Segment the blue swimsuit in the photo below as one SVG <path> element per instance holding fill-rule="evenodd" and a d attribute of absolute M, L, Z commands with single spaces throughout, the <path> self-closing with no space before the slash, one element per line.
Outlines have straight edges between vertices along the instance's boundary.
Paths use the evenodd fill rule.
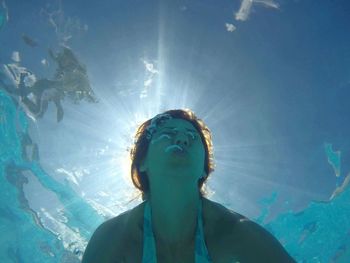
<path fill-rule="evenodd" d="M 143 236 L 143 252 L 142 263 L 157 263 L 155 240 L 152 228 L 151 219 L 151 208 L 148 202 L 146 200 L 145 204 L 144 213 Z M 204 238 L 203 224 L 202 217 L 202 200 L 200 199 L 197 219 L 197 223 L 195 241 L 195 263 L 210 263 L 212 262 L 208 253 Z"/>

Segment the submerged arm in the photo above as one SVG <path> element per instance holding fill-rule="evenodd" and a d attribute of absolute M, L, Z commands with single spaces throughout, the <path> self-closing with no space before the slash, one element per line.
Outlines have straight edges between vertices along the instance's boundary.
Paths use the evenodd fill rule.
<path fill-rule="evenodd" d="M 297 263 L 288 253 L 284 248 L 280 242 L 268 231 L 264 228 L 255 222 L 245 219 L 240 223 L 240 228 L 242 232 L 242 257 L 240 262 L 251 262 L 282 263 Z"/>

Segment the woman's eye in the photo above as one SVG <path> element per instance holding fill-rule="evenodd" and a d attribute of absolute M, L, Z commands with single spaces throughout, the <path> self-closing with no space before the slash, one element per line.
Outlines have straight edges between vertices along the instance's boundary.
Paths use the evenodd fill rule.
<path fill-rule="evenodd" d="M 169 138 L 174 136 L 174 132 L 168 131 L 162 131 L 159 135 L 159 136 L 163 136 L 161 135 L 168 137 L 169 137 Z"/>
<path fill-rule="evenodd" d="M 195 133 L 189 132 L 188 134 L 191 139 L 194 140 L 198 137 L 197 136 Z"/>
<path fill-rule="evenodd" d="M 162 135 L 175 136 L 177 133 L 177 131 L 162 131 L 160 134 Z M 186 133 L 188 137 L 192 140 L 196 140 L 198 136 L 198 135 L 192 132 L 188 132 Z"/>

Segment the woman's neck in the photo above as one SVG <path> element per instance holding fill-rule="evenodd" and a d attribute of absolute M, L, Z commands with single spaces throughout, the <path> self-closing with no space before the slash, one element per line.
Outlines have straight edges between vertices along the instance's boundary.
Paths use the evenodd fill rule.
<path fill-rule="evenodd" d="M 184 246 L 194 244 L 194 238 L 196 229 L 198 208 L 200 200 L 199 192 L 188 189 L 183 189 L 183 191 L 179 193 L 179 191 L 163 191 L 162 195 L 158 196 L 154 192 L 150 197 L 150 202 L 152 217 L 152 225 L 157 245 L 162 247 L 164 251 L 168 249 L 174 251 L 182 249 Z"/>

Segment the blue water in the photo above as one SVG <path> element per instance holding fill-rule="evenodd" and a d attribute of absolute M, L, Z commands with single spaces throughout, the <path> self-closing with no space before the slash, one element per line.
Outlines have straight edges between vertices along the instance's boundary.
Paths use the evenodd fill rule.
<path fill-rule="evenodd" d="M 297 262 L 350 263 L 350 190 L 347 184 L 350 178 L 349 109 L 350 85 L 350 32 L 349 21 L 350 5 L 348 0 L 310 0 L 212 1 L 208 0 L 144 1 L 137 0 L 119 1 L 58 0 L 46 1 L 0 0 L 0 263 L 33 263 L 80 262 L 85 247 L 94 230 L 104 221 L 136 205 L 139 200 L 130 181 L 127 154 L 137 124 L 165 110 L 177 108 L 190 108 L 205 121 L 213 134 L 216 169 L 208 183 L 213 199 L 257 222 L 273 233 Z M 25 81 L 28 89 L 39 79 L 50 80 L 57 78 L 58 62 L 47 49 L 58 55 L 64 46 L 69 48 L 78 60 L 78 74 L 68 74 L 65 97 L 61 102 L 64 114 L 58 114 L 57 106 L 50 102 L 43 116 L 32 116 L 17 94 L 20 72 L 32 72 Z M 99 102 L 82 101 L 80 88 L 95 92 Z"/>

